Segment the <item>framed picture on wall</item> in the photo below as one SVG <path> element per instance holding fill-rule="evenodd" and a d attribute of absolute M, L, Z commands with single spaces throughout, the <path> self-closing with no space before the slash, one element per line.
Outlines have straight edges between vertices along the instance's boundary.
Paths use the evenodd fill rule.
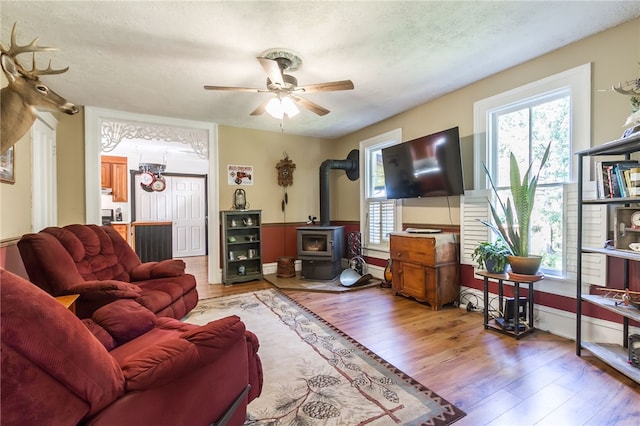
<path fill-rule="evenodd" d="M 5 153 L 0 156 L 0 182 L 11 183 L 11 184 L 15 183 L 15 146 L 11 146 Z"/>

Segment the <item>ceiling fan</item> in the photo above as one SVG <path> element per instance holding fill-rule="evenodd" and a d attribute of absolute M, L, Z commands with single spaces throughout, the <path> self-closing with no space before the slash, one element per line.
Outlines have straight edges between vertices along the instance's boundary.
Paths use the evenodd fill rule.
<path fill-rule="evenodd" d="M 354 86 L 352 80 L 345 80 L 299 86 L 296 78 L 284 72 L 292 72 L 298 69 L 302 64 L 301 58 L 296 54 L 290 51 L 282 49 L 268 49 L 257 58 L 267 74 L 266 89 L 204 85 L 205 90 L 239 91 L 243 92 L 272 93 L 276 96 L 268 99 L 256 108 L 250 115 L 261 115 L 266 111 L 276 118 L 282 118 L 283 112 L 290 117 L 298 113 L 295 103 L 320 116 L 328 114 L 329 110 L 298 95 L 302 94 L 333 91 L 352 90 Z M 274 114 L 273 107 L 279 108 Z"/>

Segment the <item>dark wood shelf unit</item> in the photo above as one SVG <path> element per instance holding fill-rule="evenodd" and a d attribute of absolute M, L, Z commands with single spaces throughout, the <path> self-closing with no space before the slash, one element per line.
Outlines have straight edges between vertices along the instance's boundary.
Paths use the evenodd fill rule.
<path fill-rule="evenodd" d="M 594 253 L 623 260 L 623 280 L 625 289 L 629 289 L 630 273 L 630 262 L 640 262 L 640 254 L 631 250 L 589 247 L 583 246 L 583 205 L 614 205 L 627 206 L 640 203 L 640 197 L 635 197 L 592 199 L 584 199 L 583 187 L 584 183 L 584 161 L 586 157 L 605 156 L 621 156 L 626 160 L 630 159 L 632 153 L 640 152 L 640 132 L 625 138 L 616 140 L 588 149 L 577 152 L 578 160 L 578 204 L 577 263 L 576 292 L 577 307 L 576 312 L 576 355 L 581 356 L 583 350 L 587 350 L 593 355 L 638 383 L 640 383 L 640 368 L 633 367 L 628 361 L 628 348 L 629 326 L 630 320 L 640 321 L 640 312 L 637 308 L 630 306 L 616 306 L 615 302 L 602 296 L 582 293 L 582 255 L 586 253 Z M 623 327 L 622 344 L 614 344 L 601 342 L 583 341 L 582 336 L 582 309 L 583 303 L 588 303 L 615 313 L 621 316 Z"/>
<path fill-rule="evenodd" d="M 223 283 L 228 284 L 263 279 L 262 260 L 261 210 L 231 210 L 229 211 L 221 211 L 222 241 L 222 258 L 223 262 L 222 277 Z"/>

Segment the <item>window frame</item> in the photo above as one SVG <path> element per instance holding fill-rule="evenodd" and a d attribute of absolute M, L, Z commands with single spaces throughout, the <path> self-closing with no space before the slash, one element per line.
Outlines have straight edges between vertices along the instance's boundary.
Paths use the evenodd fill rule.
<path fill-rule="evenodd" d="M 488 181 L 484 173 L 483 161 L 491 171 L 494 159 L 492 147 L 494 140 L 489 131 L 493 112 L 503 111 L 510 106 L 525 102 L 529 104 L 532 99 L 540 99 L 545 96 L 565 88 L 569 90 L 571 119 L 570 130 L 570 153 L 588 148 L 591 144 L 591 63 L 587 63 L 511 90 L 493 96 L 474 103 L 474 188 L 485 193 L 486 197 L 490 195 Z M 576 254 L 568 248 L 568 223 L 571 219 L 567 211 L 568 204 L 565 197 L 563 208 L 563 272 L 561 276 L 547 276 L 553 281 L 557 280 L 567 282 L 575 273 L 570 273 L 568 265 L 574 262 Z M 571 186 L 575 186 L 577 179 L 577 157 L 571 154 L 569 176 L 564 191 L 565 195 Z"/>
<path fill-rule="evenodd" d="M 362 245 L 363 255 L 370 257 L 381 259 L 387 259 L 389 254 L 389 246 L 384 244 L 380 245 L 368 245 L 369 238 L 368 215 L 370 202 L 387 202 L 387 197 L 368 198 L 369 193 L 368 189 L 371 184 L 370 173 L 370 153 L 375 150 L 398 144 L 402 142 L 402 129 L 395 129 L 359 142 L 360 160 L 360 228 L 362 236 Z M 400 231 L 402 227 L 402 204 L 396 200 L 388 200 L 394 204 L 394 231 Z"/>

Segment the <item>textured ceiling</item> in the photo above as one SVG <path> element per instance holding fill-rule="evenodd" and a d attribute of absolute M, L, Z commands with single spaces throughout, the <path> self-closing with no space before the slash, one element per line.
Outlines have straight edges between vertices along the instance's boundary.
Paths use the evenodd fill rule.
<path fill-rule="evenodd" d="M 75 104 L 280 132 L 280 121 L 267 116 L 249 116 L 268 94 L 204 91 L 203 85 L 266 87 L 266 74 L 255 57 L 269 48 L 285 48 L 296 52 L 304 59 L 301 68 L 293 73 L 300 85 L 347 79 L 354 81 L 355 90 L 304 95 L 332 112 L 322 118 L 306 110 L 284 124 L 286 133 L 329 138 L 336 138 L 426 102 L 485 77 L 639 16 L 640 1 L 513 1 L 309 2 L 119 1 L 49 1 L 1 1 L 1 40 L 8 45 L 12 23 L 18 22 L 18 43 L 24 44 L 39 36 L 41 45 L 59 47 L 61 51 L 38 54 L 41 68 L 50 57 L 55 68 L 71 66 L 66 74 L 42 77 L 52 88 Z"/>

